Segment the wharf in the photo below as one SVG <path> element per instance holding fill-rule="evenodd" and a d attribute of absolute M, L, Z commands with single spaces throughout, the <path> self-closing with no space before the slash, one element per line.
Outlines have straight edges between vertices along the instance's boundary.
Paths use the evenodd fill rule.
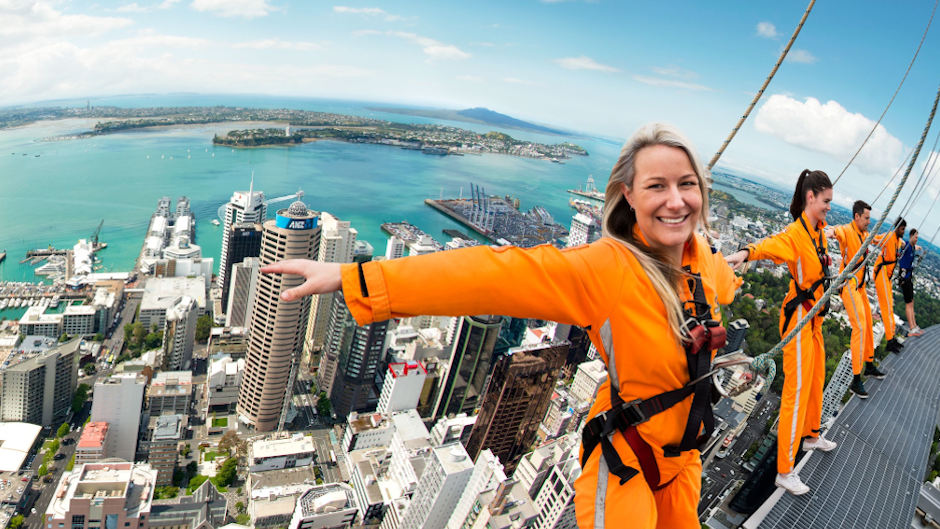
<path fill-rule="evenodd" d="M 468 219 L 459 213 L 447 207 L 439 202 L 445 202 L 432 199 L 426 199 L 425 204 L 433 208 L 447 216 L 466 226 L 485 238 L 489 241 L 495 243 L 497 242 L 492 233 L 484 231 L 479 227 L 475 225 Z"/>
<path fill-rule="evenodd" d="M 422 239 L 426 241 L 430 240 L 432 245 L 437 251 L 443 250 L 443 245 L 436 241 L 428 234 L 419 228 L 406 221 L 394 223 L 385 223 L 381 224 L 381 230 L 388 234 L 399 238 L 408 246 L 420 243 Z"/>
<path fill-rule="evenodd" d="M 443 233 L 453 239 L 461 239 L 467 241 L 476 241 L 464 233 L 463 233 L 458 230 L 450 229 L 443 229 Z"/>
<path fill-rule="evenodd" d="M 584 197 L 603 202 L 604 200 L 604 194 L 598 191 L 594 190 L 589 191 L 585 191 L 578 189 L 570 189 L 566 192 L 573 194 Z"/>

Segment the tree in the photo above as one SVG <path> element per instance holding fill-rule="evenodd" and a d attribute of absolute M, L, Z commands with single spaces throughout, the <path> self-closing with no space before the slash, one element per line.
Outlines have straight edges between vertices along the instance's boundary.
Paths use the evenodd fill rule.
<path fill-rule="evenodd" d="M 186 469 L 187 473 L 191 476 L 193 476 L 196 474 L 198 467 L 197 463 L 195 461 L 191 461 L 186 465 Z"/>
<path fill-rule="evenodd" d="M 187 443 L 188 444 L 184 444 L 181 450 L 181 455 L 184 457 L 189 457 L 190 451 L 191 453 L 191 448 L 189 444 Z"/>
<path fill-rule="evenodd" d="M 154 331 L 147 334 L 144 339 L 144 348 L 147 350 L 155 349 L 161 346 L 163 341 L 163 331 Z"/>
<path fill-rule="evenodd" d="M 45 463 L 43 463 L 39 468 L 36 474 L 40 477 L 42 477 L 48 474 L 48 469 Z"/>
<path fill-rule="evenodd" d="M 236 517 L 236 523 L 240 524 L 241 525 L 248 525 L 250 522 L 250 516 L 246 513 L 241 513 L 243 514 L 238 514 Z"/>
<path fill-rule="evenodd" d="M 59 342 L 64 342 L 68 341 L 69 337 L 66 333 L 63 333 L 59 338 Z"/>
<path fill-rule="evenodd" d="M 195 335 L 196 342 L 205 342 L 210 336 L 212 325 L 212 318 L 208 314 L 204 314 L 197 319 Z"/>
<path fill-rule="evenodd" d="M 81 383 L 76 389 L 75 393 L 73 397 L 71 406 L 73 413 L 78 413 L 83 407 L 87 399 L 88 393 L 90 386 L 87 384 Z"/>
<path fill-rule="evenodd" d="M 73 453 L 65 467 L 66 472 L 67 471 L 72 471 L 74 467 L 75 459 L 75 454 Z"/>
<path fill-rule="evenodd" d="M 99 332 L 98 334 L 97 332 L 93 338 L 93 341 L 97 342 L 101 342 L 104 340 L 104 336 L 103 334 Z"/>
<path fill-rule="evenodd" d="M 246 507 L 244 503 L 240 501 L 236 502 L 235 507 L 236 511 L 240 514 L 246 512 Z"/>
<path fill-rule="evenodd" d="M 11 529 L 18 529 L 22 525 L 24 521 L 24 517 L 18 513 L 10 519 L 8 527 Z"/>
<path fill-rule="evenodd" d="M 68 422 L 65 422 L 61 424 L 56 433 L 56 438 L 60 438 L 66 435 L 69 431 L 69 426 Z"/>
<path fill-rule="evenodd" d="M 237 458 L 233 457 L 229 457 L 221 466 L 215 477 L 212 480 L 215 485 L 219 487 L 226 487 L 232 484 L 235 480 L 237 468 Z"/>
<path fill-rule="evenodd" d="M 235 431 L 229 430 L 224 433 L 218 444 L 219 449 L 230 452 L 234 449 L 237 454 L 243 454 L 245 450 L 245 442 L 239 437 Z"/>
<path fill-rule="evenodd" d="M 202 475 L 197 475 L 190 479 L 187 489 L 187 494 L 191 495 L 192 493 L 208 479 L 208 476 Z"/>
<path fill-rule="evenodd" d="M 331 405 L 330 400 L 327 396 L 325 392 L 321 392 L 316 405 L 317 411 L 319 415 L 325 416 L 329 417 L 331 413 Z"/>

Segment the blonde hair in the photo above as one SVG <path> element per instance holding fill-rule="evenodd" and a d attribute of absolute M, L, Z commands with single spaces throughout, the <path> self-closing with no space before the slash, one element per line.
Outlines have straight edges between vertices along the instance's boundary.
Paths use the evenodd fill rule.
<path fill-rule="evenodd" d="M 645 244 L 634 235 L 634 228 L 637 221 L 635 213 L 626 200 L 621 187 L 632 188 L 636 173 L 635 162 L 638 152 L 647 147 L 658 145 L 664 145 L 681 149 L 688 157 L 698 180 L 698 186 L 702 196 L 702 207 L 698 221 L 700 226 L 707 229 L 708 193 L 706 184 L 707 172 L 695 153 L 690 141 L 673 126 L 661 123 L 651 123 L 643 126 L 633 134 L 623 147 L 619 158 L 612 170 L 606 189 L 603 219 L 603 235 L 617 240 L 626 246 L 633 254 L 643 269 L 665 306 L 669 326 L 677 341 L 681 344 L 685 331 L 682 303 L 677 290 L 683 271 L 670 263 L 666 257 Z"/>

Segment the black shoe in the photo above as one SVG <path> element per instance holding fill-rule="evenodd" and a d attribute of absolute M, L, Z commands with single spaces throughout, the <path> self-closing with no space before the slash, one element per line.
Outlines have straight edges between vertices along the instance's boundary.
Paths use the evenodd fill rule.
<path fill-rule="evenodd" d="M 899 344 L 895 338 L 890 339 L 886 345 L 886 349 L 888 352 L 899 353 L 901 350 L 901 344 Z"/>
<path fill-rule="evenodd" d="M 868 398 L 868 394 L 864 387 L 863 383 L 860 378 L 857 375 L 851 384 L 849 389 L 854 392 L 856 396 L 862 399 Z"/>
<path fill-rule="evenodd" d="M 878 369 L 873 362 L 867 362 L 865 367 L 864 374 L 867 377 L 871 377 L 877 379 L 881 379 L 885 378 L 886 374 Z"/>

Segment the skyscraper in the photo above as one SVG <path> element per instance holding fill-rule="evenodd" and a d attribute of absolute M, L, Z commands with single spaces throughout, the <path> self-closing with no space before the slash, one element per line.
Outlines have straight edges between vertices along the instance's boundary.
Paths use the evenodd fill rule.
<path fill-rule="evenodd" d="M 220 263 L 219 282 L 222 289 L 222 298 L 223 306 L 227 306 L 232 283 L 232 268 L 247 258 L 260 256 L 262 233 L 262 227 L 260 222 L 252 222 L 236 223 L 231 226 L 226 234 L 223 234 L 222 262 Z"/>
<path fill-rule="evenodd" d="M 145 376 L 134 373 L 121 373 L 95 383 L 91 412 L 91 422 L 108 422 L 112 452 L 104 454 L 107 457 L 115 457 L 130 461 L 135 459 L 142 407 L 147 380 Z"/>
<path fill-rule="evenodd" d="M 195 300 L 184 295 L 176 305 L 166 311 L 166 326 L 163 338 L 163 369 L 173 371 L 189 369 L 192 359 L 198 313 Z"/>
<path fill-rule="evenodd" d="M 498 338 L 502 319 L 498 316 L 482 315 L 484 316 L 465 316 L 460 318 L 454 340 L 450 364 L 442 385 L 439 399 L 431 419 L 463 412 L 471 415 L 477 406 L 483 391 L 492 362 L 494 349 Z"/>
<path fill-rule="evenodd" d="M 305 297 L 291 301 L 283 300 L 280 295 L 284 290 L 298 286 L 305 281 L 301 275 L 259 275 L 253 301 L 245 371 L 236 409 L 240 419 L 258 431 L 269 431 L 278 427 L 287 402 L 295 376 L 310 308 L 310 297 Z M 287 208 L 278 211 L 275 219 L 264 222 L 261 255 L 261 266 L 288 259 L 311 259 L 316 254 L 319 237 L 318 214 L 310 210 L 300 201 L 296 201 Z"/>
<path fill-rule="evenodd" d="M 71 341 L 59 345 L 52 349 L 34 354 L 28 353 L 20 353 L 17 358 L 11 358 L 11 364 L 0 372 L 0 421 L 25 422 L 45 426 L 53 426 L 68 414 L 77 384 L 80 353 L 79 349 L 80 339 L 74 337 Z"/>
<path fill-rule="evenodd" d="M 230 200 L 225 206 L 225 212 L 223 222 L 223 235 L 218 283 L 226 291 L 225 285 L 231 265 L 235 262 L 228 254 L 229 250 L 229 241 L 232 235 L 232 226 L 239 223 L 263 223 L 266 217 L 266 209 L 263 192 L 253 190 L 253 177 L 248 192 L 238 191 L 234 192 Z"/>
<path fill-rule="evenodd" d="M 226 311 L 226 327 L 244 327 L 250 322 L 251 316 L 252 303 L 259 273 L 260 260 L 256 257 L 247 257 L 241 262 L 233 265 L 230 280 L 231 288 Z"/>
<path fill-rule="evenodd" d="M 567 247 L 573 247 L 593 242 L 601 237 L 601 228 L 594 218 L 588 215 L 579 212 L 573 216 L 568 238 L 568 242 Z"/>
<path fill-rule="evenodd" d="M 411 502 L 398 527 L 413 529 L 444 529 L 473 472 L 473 464 L 462 445 L 455 443 L 433 448 L 425 470 L 421 477 Z"/>
<path fill-rule="evenodd" d="M 331 263 L 345 263 L 352 262 L 356 241 L 358 234 L 357 230 L 350 227 L 349 221 L 341 221 L 324 211 L 321 215 L 321 232 L 319 249 L 316 257 L 316 261 Z M 332 293 L 312 296 L 310 316 L 305 339 L 304 351 L 306 355 L 322 349 L 329 322 L 334 297 Z"/>
<path fill-rule="evenodd" d="M 509 354 L 498 359 L 480 407 L 479 413 L 467 446 L 468 453 L 474 458 L 484 449 L 490 449 L 502 462 L 508 474 L 513 471 L 521 456 L 527 451 L 534 440 L 540 422 L 545 415 L 560 369 L 564 364 L 569 344 L 565 342 L 553 342 L 511 350 Z"/>
<path fill-rule="evenodd" d="M 336 367 L 329 393 L 334 412 L 337 417 L 344 417 L 351 411 L 364 410 L 374 396 L 375 376 L 383 360 L 388 321 L 376 322 L 363 326 L 357 325 L 348 310 L 341 292 L 336 292 L 330 326 L 327 338 L 326 355 L 335 358 Z"/>

